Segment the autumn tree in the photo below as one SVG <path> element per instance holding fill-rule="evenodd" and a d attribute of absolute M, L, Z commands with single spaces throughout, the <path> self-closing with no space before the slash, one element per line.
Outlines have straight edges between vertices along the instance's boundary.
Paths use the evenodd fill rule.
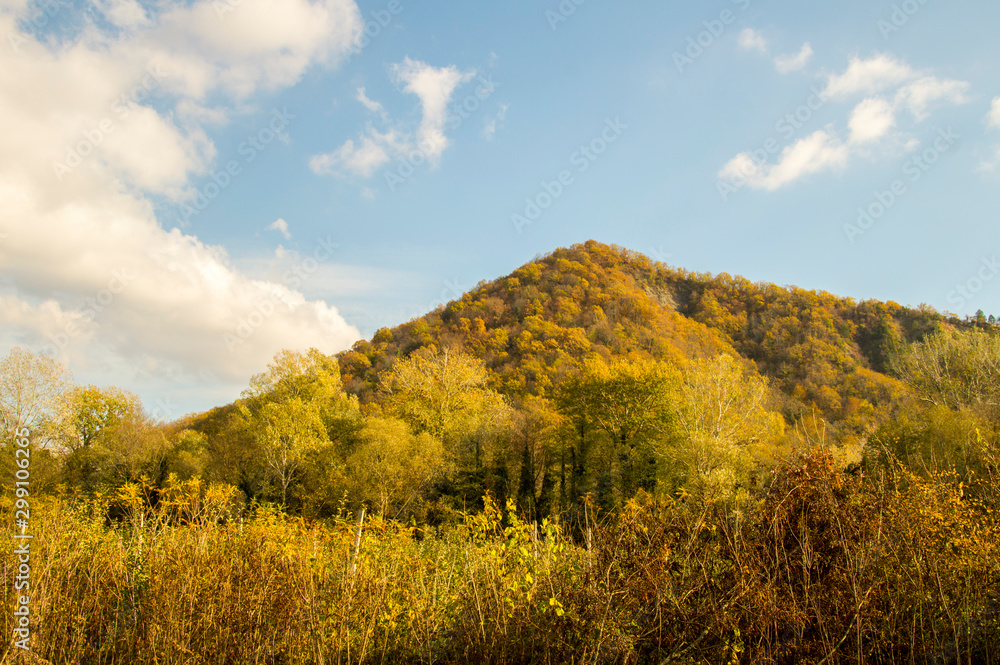
<path fill-rule="evenodd" d="M 83 448 L 90 447 L 100 440 L 102 436 L 119 426 L 131 417 L 137 416 L 142 409 L 140 400 L 136 395 L 115 387 L 101 388 L 93 385 L 74 387 L 66 396 L 62 409 L 62 446 L 71 453 Z"/>
<path fill-rule="evenodd" d="M 896 359 L 891 367 L 922 401 L 954 409 L 969 408 L 986 417 L 995 418 L 1000 415 L 1000 336 L 980 331 L 942 331 L 912 345 Z"/>
<path fill-rule="evenodd" d="M 906 462 L 911 469 L 928 477 L 940 472 L 957 472 L 964 482 L 974 484 L 989 492 L 1000 475 L 1000 453 L 998 423 L 1000 419 L 1000 338 L 993 332 L 977 330 L 944 330 L 929 336 L 909 347 L 896 358 L 891 367 L 917 400 L 918 408 L 906 410 L 898 417 L 882 425 L 867 442 L 866 458 L 870 460 L 896 457 Z"/>
<path fill-rule="evenodd" d="M 343 391 L 339 365 L 336 359 L 322 353 L 314 347 L 304 353 L 286 350 L 278 352 L 265 371 L 253 376 L 248 387 L 243 393 L 243 397 L 253 406 L 268 402 L 281 402 L 296 399 L 315 404 L 326 427 L 336 430 L 340 421 L 354 419 L 358 413 L 357 399 L 348 395 Z"/>
<path fill-rule="evenodd" d="M 163 480 L 168 443 L 162 431 L 145 412 L 138 396 L 116 387 L 102 388 L 90 385 L 83 387 L 75 387 L 67 393 L 60 412 L 58 441 L 65 454 L 64 466 L 66 480 L 76 486 L 92 490 L 107 486 L 115 486 L 144 477 L 153 483 Z"/>
<path fill-rule="evenodd" d="M 689 491 L 703 497 L 726 496 L 737 486 L 747 481 L 755 449 L 778 439 L 784 430 L 781 415 L 769 409 L 771 393 L 767 382 L 743 362 L 729 355 L 723 354 L 715 358 L 694 360 L 685 368 L 680 386 L 676 417 L 679 436 L 668 446 L 661 449 L 660 454 L 672 463 L 675 477 Z"/>
<path fill-rule="evenodd" d="M 287 506 L 289 490 L 309 456 L 330 443 L 331 434 L 337 436 L 358 418 L 356 400 L 345 395 L 341 388 L 339 367 L 335 360 L 314 349 L 305 352 L 280 351 L 265 371 L 252 377 L 237 410 L 233 428 L 249 436 L 260 452 L 266 472 L 276 487 L 282 505 Z"/>
<path fill-rule="evenodd" d="M 166 463 L 166 470 L 182 480 L 187 480 L 197 476 L 205 477 L 210 464 L 212 460 L 207 435 L 192 429 L 183 429 L 172 437 Z"/>
<path fill-rule="evenodd" d="M 445 465 L 444 450 L 441 441 L 427 432 L 413 434 L 406 422 L 395 418 L 372 417 L 367 419 L 346 459 L 346 469 L 353 500 L 370 503 L 382 517 L 398 517 L 404 510 L 416 508 L 421 493 L 435 478 L 443 474 Z"/>
<path fill-rule="evenodd" d="M 329 442 L 318 405 L 313 402 L 307 402 L 297 396 L 286 400 L 266 402 L 253 412 L 245 404 L 240 407 L 241 416 L 250 424 L 255 436 L 260 443 L 264 461 L 269 472 L 280 490 L 281 506 L 287 505 L 288 491 L 307 455 Z"/>
<path fill-rule="evenodd" d="M 49 436 L 63 396 L 71 384 L 71 378 L 67 370 L 54 360 L 37 355 L 18 346 L 0 361 L 0 434 L 5 445 L 14 432 L 24 428 L 31 429 L 33 441 L 41 441 Z"/>
<path fill-rule="evenodd" d="M 102 466 L 105 476 L 114 487 L 143 478 L 160 486 L 166 481 L 165 464 L 170 445 L 160 427 L 141 408 L 108 431 L 102 439 L 105 454 Z"/>
<path fill-rule="evenodd" d="M 40 491 L 58 481 L 60 471 L 59 463 L 50 444 L 57 436 L 58 415 L 63 397 L 71 385 L 71 378 L 67 370 L 59 363 L 16 346 L 0 362 L 0 473 L 4 479 L 12 478 L 15 467 L 15 448 L 12 443 L 16 434 L 27 428 L 30 448 L 32 484 L 35 491 Z"/>
<path fill-rule="evenodd" d="M 473 439 L 475 464 L 482 462 L 481 437 L 476 435 L 495 429 L 510 418 L 510 408 L 502 396 L 488 386 L 488 375 L 481 363 L 464 352 L 452 349 L 427 348 L 417 351 L 408 358 L 398 361 L 382 379 L 382 390 L 387 411 L 407 422 L 415 432 L 426 432 L 443 441 L 452 457 L 465 457 L 459 447 L 464 439 Z"/>

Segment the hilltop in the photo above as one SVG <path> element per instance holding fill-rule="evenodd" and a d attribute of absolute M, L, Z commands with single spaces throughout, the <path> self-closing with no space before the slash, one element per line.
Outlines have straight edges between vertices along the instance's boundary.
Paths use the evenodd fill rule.
<path fill-rule="evenodd" d="M 827 435 L 854 438 L 890 415 L 904 392 L 901 383 L 887 375 L 889 359 L 899 349 L 949 325 L 945 317 L 926 307 L 910 308 L 891 302 L 857 301 L 823 292 L 751 282 L 741 277 L 693 273 L 664 264 L 627 249 L 590 241 L 544 255 L 503 277 L 481 284 L 458 299 L 399 326 L 378 330 L 370 341 L 362 341 L 338 356 L 345 388 L 365 402 L 379 401 L 379 379 L 397 360 L 425 347 L 457 347 L 481 360 L 489 371 L 492 387 L 511 398 L 551 397 L 555 386 L 587 357 L 666 360 L 682 366 L 692 359 L 728 352 L 752 362 L 777 390 L 780 410 L 789 422 L 814 412 L 828 423 Z"/>

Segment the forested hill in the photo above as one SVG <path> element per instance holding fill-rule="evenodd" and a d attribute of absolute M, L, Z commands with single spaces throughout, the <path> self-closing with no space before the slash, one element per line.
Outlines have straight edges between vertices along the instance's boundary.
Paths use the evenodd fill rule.
<path fill-rule="evenodd" d="M 493 282 L 485 283 L 435 311 L 394 328 L 378 330 L 371 341 L 361 341 L 339 356 L 345 388 L 366 402 L 379 400 L 379 378 L 397 359 L 425 346 L 458 347 L 482 360 L 491 373 L 494 388 L 514 399 L 529 395 L 550 396 L 555 385 L 587 356 L 669 359 L 682 366 L 690 359 L 729 350 L 751 360 L 782 394 L 780 409 L 791 422 L 813 410 L 829 424 L 828 434 L 852 435 L 890 415 L 903 391 L 900 383 L 885 374 L 892 351 L 906 342 L 917 341 L 947 323 L 943 316 L 928 308 L 911 309 L 891 302 L 857 301 L 820 292 L 753 282 L 740 277 L 692 273 L 665 265 L 633 251 L 590 241 L 546 255 Z"/>
<path fill-rule="evenodd" d="M 0 422 L 9 437 L 0 450 L 0 472 L 13 479 L 30 463 L 32 536 L 54 565 L 39 566 L 41 607 L 84 607 L 97 644 L 141 644 L 158 616 L 174 616 L 166 637 L 200 633 L 190 608 L 217 598 L 210 616 L 235 617 L 229 643 L 243 645 L 246 635 L 276 635 L 273 652 L 229 650 L 226 662 L 271 662 L 273 654 L 313 654 L 319 624 L 330 654 L 364 653 L 367 645 L 388 662 L 487 662 L 565 662 L 583 652 L 613 662 L 658 662 L 678 657 L 707 662 L 820 662 L 847 652 L 870 662 L 997 662 L 988 650 L 1000 642 L 1000 531 L 1000 330 L 980 315 L 971 325 L 924 310 L 676 270 L 619 248 L 591 242 L 558 251 L 334 358 L 314 349 L 280 351 L 234 403 L 167 424 L 153 422 L 137 397 L 119 388 L 74 385 L 57 362 L 17 348 L 0 361 Z M 80 616 L 49 613 L 40 624 L 50 645 L 79 633 Z M 11 525 L 28 491 L 9 482 L 0 497 Z M 119 638 L 101 631 L 104 618 L 142 611 Z M 134 579 L 121 576 L 139 566 L 151 581 L 134 602 Z M 117 662 L 153 662 L 158 654 L 142 659 L 127 651 Z"/>

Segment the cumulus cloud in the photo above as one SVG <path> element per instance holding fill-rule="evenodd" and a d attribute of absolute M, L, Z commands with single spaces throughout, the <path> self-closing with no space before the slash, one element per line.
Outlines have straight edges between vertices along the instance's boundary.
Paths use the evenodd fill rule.
<path fill-rule="evenodd" d="M 462 72 L 454 66 L 436 67 L 406 57 L 402 62 L 391 65 L 390 72 L 392 79 L 405 92 L 415 95 L 420 101 L 422 114 L 420 124 L 415 130 L 399 126 L 391 126 L 381 132 L 370 123 L 357 139 L 349 139 L 333 152 L 312 156 L 309 167 L 318 175 L 356 175 L 369 178 L 379 168 L 394 158 L 403 158 L 419 151 L 429 163 L 435 164 L 449 144 L 445 129 L 447 107 L 456 88 L 475 76 L 475 71 Z M 362 87 L 359 91 L 358 100 L 370 110 L 384 112 L 383 106 L 367 98 Z"/>
<path fill-rule="evenodd" d="M 879 54 L 867 59 L 852 57 L 845 71 L 829 76 L 822 96 L 831 100 L 844 102 L 859 96 L 863 96 L 851 109 L 846 122 L 848 131 L 846 138 L 831 126 L 796 141 L 782 150 L 773 164 L 759 154 L 739 153 L 727 162 L 718 173 L 718 177 L 725 181 L 768 191 L 773 191 L 809 175 L 824 171 L 845 168 L 854 154 L 872 154 L 872 148 L 885 145 L 910 148 L 918 141 L 901 126 L 900 115 L 906 113 L 916 122 L 925 120 L 934 104 L 960 104 L 968 102 L 968 82 L 939 78 L 916 70 L 889 54 Z M 811 50 L 804 49 L 799 55 L 806 61 Z"/>
<path fill-rule="evenodd" d="M 908 65 L 896 59 L 891 54 L 880 54 L 868 59 L 862 59 L 856 56 L 852 58 L 846 71 L 839 75 L 830 76 L 823 94 L 836 99 L 843 99 L 853 95 L 877 93 L 889 88 L 893 88 L 916 77 L 916 72 Z"/>
<path fill-rule="evenodd" d="M 777 56 L 774 61 L 776 70 L 780 73 L 785 74 L 801 70 L 806 67 L 814 52 L 809 43 L 805 43 L 797 54 L 789 55 Z"/>
<path fill-rule="evenodd" d="M 400 139 L 394 131 L 380 133 L 369 125 L 365 135 L 359 137 L 357 145 L 353 139 L 348 140 L 334 152 L 312 156 L 309 162 L 310 169 L 318 175 L 345 175 L 351 173 L 365 177 L 369 177 L 391 159 L 391 154 L 403 153 L 410 142 Z"/>
<path fill-rule="evenodd" d="M 150 25 L 150 20 L 144 8 L 135 0 L 95 0 L 95 5 L 104 15 L 109 22 L 116 26 L 123 28 L 129 28 L 144 27 Z"/>
<path fill-rule="evenodd" d="M 204 242 L 158 221 L 151 198 L 176 203 L 185 200 L 193 178 L 215 167 L 216 149 L 204 127 L 222 124 L 247 107 L 254 93 L 294 84 L 310 65 L 334 64 L 346 55 L 362 22 L 353 0 L 245 0 L 221 16 L 212 0 L 180 5 L 141 5 L 133 0 L 102 0 L 95 5 L 108 23 L 83 25 L 71 38 L 50 40 L 17 33 L 17 22 L 28 9 L 23 2 L 0 14 L 0 34 L 17 34 L 16 47 L 0 49 L 0 89 L 6 130 L 0 134 L 0 263 L 0 343 L 45 350 L 74 368 L 102 368 L 105 377 L 127 384 L 134 375 L 173 377 L 209 374 L 239 386 L 281 349 L 314 346 L 331 353 L 346 347 L 359 336 L 331 304 L 306 298 L 293 280 L 261 279 L 240 270 L 224 249 Z M 320 239 L 312 249 L 327 262 L 336 261 L 328 239 Z M 277 221 L 270 226 L 285 235 L 288 228 Z"/>
<path fill-rule="evenodd" d="M 746 50 L 750 50 L 757 51 L 765 54 L 768 50 L 768 43 L 761 33 L 751 28 L 746 28 L 740 33 L 738 41 L 739 45 Z"/>
<path fill-rule="evenodd" d="M 867 143 L 881 138 L 895 126 L 896 120 L 894 106 L 887 101 L 879 98 L 870 98 L 863 101 L 856 106 L 852 112 L 849 122 L 850 134 L 850 141 L 856 144 Z"/>
<path fill-rule="evenodd" d="M 176 71 L 177 91 L 199 98 L 212 89 L 221 89 L 236 97 L 246 97 L 261 89 L 273 90 L 296 83 L 308 67 L 316 63 L 334 64 L 347 55 L 362 27 L 360 13 L 353 0 L 243 0 L 238 4 L 201 0 L 189 5 L 174 6 L 162 14 L 155 29 L 145 32 L 143 41 L 146 58 L 162 61 L 168 69 Z"/>
<path fill-rule="evenodd" d="M 804 176 L 831 168 L 841 168 L 846 165 L 850 151 L 844 143 L 824 130 L 820 130 L 786 147 L 781 153 L 776 164 L 768 164 L 755 161 L 749 153 L 741 153 L 728 162 L 719 173 L 720 177 L 737 182 L 745 181 L 748 186 L 769 191 L 774 191 Z"/>
<path fill-rule="evenodd" d="M 897 106 L 903 107 L 910 111 L 917 119 L 921 120 L 927 117 L 927 110 L 934 102 L 943 102 L 955 105 L 965 104 L 968 100 L 967 93 L 970 86 L 968 82 L 946 79 L 942 80 L 931 76 L 925 76 L 902 87 L 897 94 L 896 101 Z"/>
<path fill-rule="evenodd" d="M 404 86 L 404 90 L 418 96 L 421 101 L 423 114 L 418 134 L 418 140 L 421 147 L 431 152 L 430 157 L 438 157 L 448 145 L 448 141 L 443 132 L 445 123 L 447 106 L 455 89 L 461 84 L 468 81 L 475 75 L 475 71 L 461 72 L 454 66 L 436 68 L 419 61 L 415 61 L 407 57 L 404 61 L 393 66 L 392 71 L 394 78 Z"/>

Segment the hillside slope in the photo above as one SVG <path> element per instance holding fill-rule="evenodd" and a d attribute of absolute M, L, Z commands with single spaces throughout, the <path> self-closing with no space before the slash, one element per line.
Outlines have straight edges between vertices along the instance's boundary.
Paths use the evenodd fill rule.
<path fill-rule="evenodd" d="M 780 392 L 781 410 L 790 421 L 815 410 L 829 425 L 827 435 L 855 435 L 890 414 L 902 393 L 902 386 L 884 373 L 892 353 L 903 344 L 918 340 L 946 323 L 944 317 L 928 308 L 911 309 L 891 302 L 857 301 L 820 292 L 753 282 L 740 277 L 691 273 L 659 263 L 631 250 L 590 241 L 543 256 L 492 282 L 485 283 L 435 311 L 391 329 L 383 329 L 339 356 L 345 388 L 366 402 L 379 400 L 378 377 L 397 359 L 426 346 L 458 346 L 482 360 L 492 374 L 494 387 L 511 397 L 550 396 L 554 386 L 586 356 L 668 359 L 682 365 L 689 359 L 729 351 L 752 361 Z"/>

